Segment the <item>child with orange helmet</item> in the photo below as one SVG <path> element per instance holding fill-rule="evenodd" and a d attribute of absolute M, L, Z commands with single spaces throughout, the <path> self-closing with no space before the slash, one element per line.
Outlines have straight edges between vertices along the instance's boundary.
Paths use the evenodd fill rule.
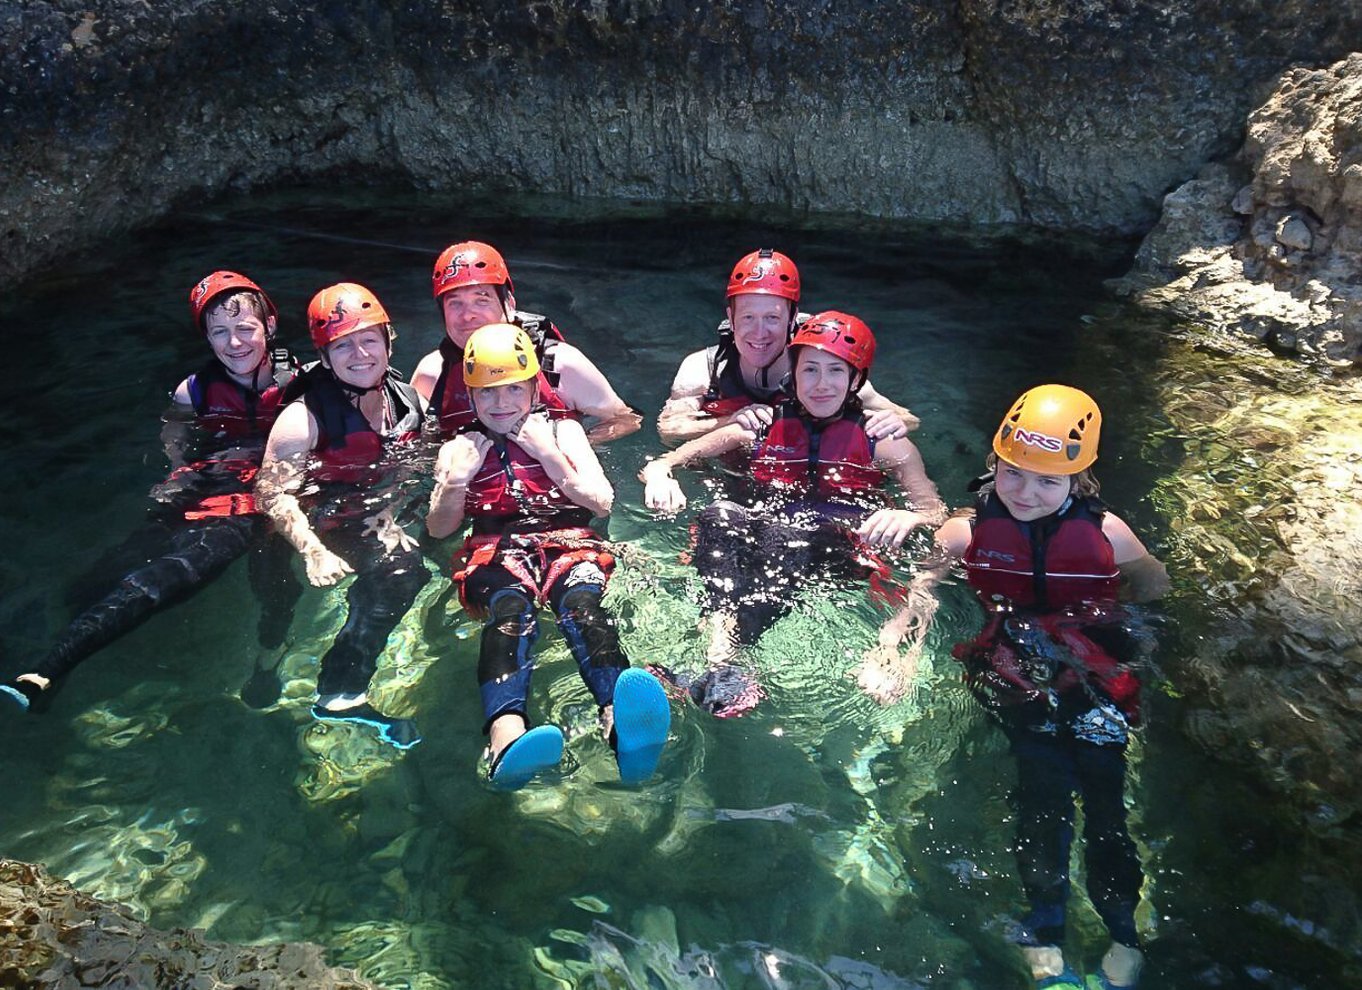
<path fill-rule="evenodd" d="M 951 518 L 934 535 L 939 558 L 915 577 L 906 606 L 886 628 L 881 651 L 860 669 L 861 684 L 874 695 L 891 701 L 909 686 L 921 646 L 938 604 L 931 591 L 952 561 L 958 561 L 985 610 L 985 627 L 972 641 L 954 647 L 971 691 L 1003 728 L 1017 762 L 1017 855 L 1030 910 L 1015 934 L 1038 988 L 1082 990 L 1083 984 L 1062 956 L 1075 793 L 1082 795 L 1090 897 L 1113 941 L 1087 987 L 1120 990 L 1136 986 L 1143 958 L 1134 919 L 1144 875 L 1127 829 L 1124 795 L 1125 755 L 1130 730 L 1139 720 L 1140 699 L 1126 612 L 1117 600 L 1150 601 L 1168 589 L 1167 573 L 1129 527 L 1097 499 L 1098 485 L 1090 469 L 1097 458 L 1102 414 L 1093 399 L 1076 388 L 1052 383 L 1034 388 L 1019 397 L 1000 424 L 973 512 Z"/>
<path fill-rule="evenodd" d="M 27 710 L 49 704 L 58 684 L 82 662 L 165 607 L 178 603 L 211 582 L 236 559 L 249 553 L 250 577 L 262 608 L 257 633 L 262 650 L 273 651 L 282 645 L 299 589 L 264 518 L 257 514 L 249 491 L 268 432 L 295 380 L 296 365 L 287 350 L 273 347 L 278 311 L 262 287 L 240 273 L 219 269 L 196 282 L 189 292 L 191 326 L 205 338 L 213 356 L 174 390 L 162 437 L 173 473 L 151 491 L 155 502 L 148 524 L 130 535 L 115 554 L 118 559 L 136 559 L 140 565 L 121 576 L 113 589 L 74 620 L 47 654 L 0 687 L 0 699 L 11 699 Z M 243 689 L 243 700 L 258 706 L 271 703 L 279 685 L 271 670 L 258 691 Z"/>
<path fill-rule="evenodd" d="M 427 401 L 444 437 L 451 437 L 461 429 L 474 426 L 477 418 L 460 374 L 463 349 L 471 333 L 483 325 L 506 322 L 523 328 L 533 342 L 540 371 L 536 380 L 539 402 L 552 418 L 595 419 L 589 434 L 595 443 L 635 433 L 642 421 L 638 414 L 621 400 L 599 369 L 581 350 L 567 343 L 558 327 L 547 317 L 518 309 L 511 275 L 503 256 L 492 246 L 475 240 L 451 244 L 437 257 L 432 274 L 432 291 L 441 314 L 445 334 L 438 348 L 421 359 L 412 376 L 412 384 Z"/>
<path fill-rule="evenodd" d="M 735 422 L 755 433 L 770 422 L 775 408 L 794 394 L 788 378 L 793 366 L 788 348 L 799 325 L 808 317 L 797 309 L 803 288 L 796 264 L 783 253 L 765 247 L 748 253 L 736 263 L 729 277 L 726 294 L 726 317 L 718 326 L 718 343 L 686 356 L 676 373 L 669 397 L 658 417 L 658 431 L 664 443 L 681 443 Z M 868 414 L 866 429 L 873 439 L 902 438 L 919 425 L 916 416 L 877 393 L 867 380 L 856 390 L 861 406 Z"/>
<path fill-rule="evenodd" d="M 679 512 L 687 502 L 672 469 L 737 450 L 750 450 L 749 475 L 754 484 L 745 506 L 734 499 L 718 500 L 699 513 L 695 562 L 708 591 L 712 630 L 710 664 L 722 664 L 736 645 L 750 645 L 792 606 L 797 587 L 814 575 L 843 576 L 878 548 L 898 548 L 915 527 L 940 523 L 946 511 L 914 445 L 905 437 L 875 438 L 858 396 L 872 367 L 876 344 L 869 327 L 857 317 L 829 310 L 804 320 L 790 344 L 793 394 L 773 407 L 769 419 L 754 426 L 735 420 L 650 462 L 641 473 L 647 507 L 667 513 Z M 891 476 L 903 487 L 913 508 L 904 509 L 888 504 L 882 485 Z"/>
<path fill-rule="evenodd" d="M 352 572 L 356 576 L 347 589 L 347 620 L 321 661 L 314 717 L 374 727 L 383 741 L 405 750 L 420 740 L 414 723 L 379 712 L 368 700 L 368 686 L 389 636 L 430 577 L 416 543 L 397 520 L 406 503 L 397 486 L 403 475 L 398 452 L 419 438 L 426 411 L 423 399 L 389 369 L 393 329 L 385 308 L 371 290 L 354 283 L 338 283 L 316 293 L 308 308 L 309 331 L 321 363 L 309 373 L 306 392 L 282 411 L 269 436 L 257 484 L 259 500 L 279 531 L 303 557 L 308 581 L 318 587 L 334 586 Z"/>
<path fill-rule="evenodd" d="M 600 603 L 614 562 L 607 545 L 590 526 L 593 518 L 605 518 L 613 503 L 614 493 L 579 422 L 551 419 L 542 408 L 538 386 L 540 368 L 533 339 L 519 326 L 496 322 L 477 329 L 465 343 L 459 368 L 477 417 L 477 424 L 443 445 L 437 459 L 436 482 L 426 523 L 430 535 L 444 539 L 471 519 L 472 531 L 458 557 L 454 579 L 467 612 L 485 617 L 477 672 L 489 744 L 489 780 L 502 789 L 516 789 L 560 761 L 564 736 L 555 725 L 530 726 L 528 703 L 539 606 L 551 608 L 587 687 L 600 710 L 603 731 L 611 743 L 622 779 L 635 784 L 652 775 L 666 739 L 670 715 L 664 692 L 651 675 L 628 664 L 612 618 Z"/>

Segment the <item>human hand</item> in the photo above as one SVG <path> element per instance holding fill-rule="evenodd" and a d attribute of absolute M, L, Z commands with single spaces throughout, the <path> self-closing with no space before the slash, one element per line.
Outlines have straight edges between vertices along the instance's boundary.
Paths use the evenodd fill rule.
<path fill-rule="evenodd" d="M 772 407 L 764 404 L 754 403 L 740 409 L 731 415 L 730 422 L 739 426 L 749 433 L 755 436 L 773 422 L 774 412 Z"/>
<path fill-rule="evenodd" d="M 917 513 L 907 510 L 885 508 L 878 510 L 870 515 L 857 529 L 857 534 L 871 546 L 898 549 L 916 526 L 927 524 L 928 520 Z"/>
<path fill-rule="evenodd" d="M 542 413 L 527 415 L 515 430 L 508 434 L 508 439 L 512 440 L 524 449 L 531 457 L 541 461 L 559 454 L 560 450 L 554 429 L 548 417 Z"/>
<path fill-rule="evenodd" d="M 494 447 L 491 440 L 480 432 L 469 432 L 458 436 L 442 444 L 437 455 L 435 473 L 436 483 L 458 487 L 467 487 L 481 468 L 488 451 Z"/>
<path fill-rule="evenodd" d="M 900 700 L 906 693 L 917 673 L 920 645 L 916 643 L 901 655 L 896 646 L 878 643 L 864 653 L 862 662 L 856 669 L 858 686 L 869 696 L 882 705 L 892 704 Z"/>
<path fill-rule="evenodd" d="M 323 545 L 318 544 L 303 553 L 308 581 L 316 587 L 326 587 L 336 584 L 349 574 L 353 573 L 353 569 L 344 559 L 333 553 Z"/>
<path fill-rule="evenodd" d="M 396 521 L 389 505 L 380 512 L 366 518 L 362 536 L 374 535 L 389 554 L 398 550 L 407 551 L 415 550 L 419 545 L 418 541 L 407 533 Z"/>
<path fill-rule="evenodd" d="M 687 499 L 677 480 L 669 473 L 661 471 L 649 471 L 645 473 L 645 485 L 644 500 L 647 507 L 668 515 L 674 515 L 684 509 L 687 503 Z"/>
<path fill-rule="evenodd" d="M 867 413 L 864 429 L 868 437 L 875 441 L 907 437 L 910 431 L 900 416 L 893 409 L 878 409 Z"/>

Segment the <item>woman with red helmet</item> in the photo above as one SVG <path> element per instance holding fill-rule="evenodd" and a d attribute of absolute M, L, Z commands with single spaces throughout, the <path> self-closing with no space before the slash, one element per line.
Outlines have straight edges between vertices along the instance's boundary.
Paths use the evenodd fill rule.
<path fill-rule="evenodd" d="M 491 245 L 470 240 L 448 246 L 437 258 L 432 274 L 432 290 L 442 318 L 445 333 L 439 347 L 420 360 L 411 378 L 412 386 L 429 402 L 431 415 L 438 418 L 441 434 L 447 438 L 476 423 L 476 415 L 460 373 L 463 350 L 472 332 L 487 324 L 508 323 L 523 328 L 534 342 L 541 370 L 537 383 L 539 403 L 552 418 L 592 418 L 595 422 L 588 433 L 593 442 L 603 442 L 637 431 L 642 418 L 619 397 L 601 372 L 581 350 L 567 343 L 556 325 L 545 316 L 518 310 L 511 276 L 503 256 Z"/>
<path fill-rule="evenodd" d="M 382 740 L 404 750 L 420 740 L 413 722 L 383 714 L 369 702 L 367 689 L 389 636 L 430 577 L 415 541 L 397 519 L 414 501 L 403 494 L 404 472 L 394 450 L 418 439 L 425 415 L 422 397 L 391 372 L 389 363 L 393 330 L 385 308 L 369 289 L 354 283 L 338 283 L 316 293 L 308 308 L 309 331 L 321 362 L 310 374 L 304 396 L 283 409 L 269 437 L 256 489 L 261 502 L 277 529 L 304 558 L 307 579 L 316 587 L 332 586 L 354 573 L 347 591 L 347 620 L 321 662 L 314 717 L 373 726 Z"/>
<path fill-rule="evenodd" d="M 659 434 L 665 443 L 681 443 L 737 421 L 753 433 L 770 423 L 774 408 L 792 394 L 787 380 L 792 368 L 788 345 L 805 316 L 797 310 L 802 290 L 799 271 L 790 257 L 771 249 L 758 249 L 740 259 L 729 276 L 726 298 L 726 318 L 718 327 L 719 343 L 688 355 L 679 368 L 658 421 Z M 917 427 L 919 421 L 909 411 L 878 394 L 867 381 L 857 390 L 861 406 L 868 414 L 867 431 L 877 439 L 903 437 Z"/>
<path fill-rule="evenodd" d="M 60 682 L 82 662 L 165 607 L 180 602 L 215 579 L 229 564 L 250 551 L 250 579 L 262 608 L 257 630 L 261 649 L 270 653 L 282 646 L 300 589 L 279 549 L 289 549 L 271 536 L 267 521 L 256 512 L 249 493 L 268 432 L 295 377 L 296 366 L 287 350 L 272 349 L 278 311 L 257 283 L 239 273 L 222 270 L 208 274 L 191 288 L 189 298 L 192 327 L 206 338 L 213 357 L 178 385 L 161 435 L 173 473 L 151 491 L 155 502 L 148 524 L 130 535 L 111 557 L 140 563 L 120 578 L 111 591 L 75 619 L 47 654 L 0 687 L 0 695 L 27 709 L 47 706 Z M 274 700 L 265 696 L 277 682 L 270 671 L 260 692 L 243 689 L 243 701 L 261 706 Z"/>
<path fill-rule="evenodd" d="M 875 351 L 874 335 L 862 320 L 830 310 L 804 320 L 791 342 L 793 395 L 774 406 L 770 422 L 755 430 L 735 421 L 651 461 L 641 474 L 647 507 L 667 513 L 679 512 L 687 501 L 672 469 L 737 450 L 750 450 L 750 476 L 755 483 L 747 506 L 729 498 L 717 501 L 700 512 L 695 561 L 708 590 L 713 623 L 710 661 L 722 661 L 736 645 L 750 645 L 791 607 L 799 586 L 815 576 L 849 577 L 859 551 L 899 547 L 914 528 L 944 520 L 944 507 L 914 445 L 904 437 L 877 439 L 870 435 L 858 396 L 872 365 Z M 882 485 L 891 476 L 903 487 L 913 508 L 903 510 L 888 503 Z"/>
<path fill-rule="evenodd" d="M 1167 573 L 1125 522 L 1103 506 L 1091 468 L 1097 457 L 1102 414 L 1090 395 L 1066 385 L 1048 384 L 1031 389 L 1017 399 L 997 430 L 973 511 L 950 518 L 935 534 L 936 557 L 922 566 L 898 615 L 887 625 L 880 654 L 868 658 L 858 674 L 863 688 L 883 701 L 892 701 L 910 687 L 920 652 L 938 605 L 931 591 L 955 562 L 960 562 L 986 614 L 983 630 L 951 651 L 963 663 L 968 687 L 1006 735 L 1019 771 L 1015 796 L 1018 864 L 1030 910 L 1013 934 L 1038 988 L 1128 990 L 1136 986 L 1143 959 L 1135 919 L 1144 878 L 1136 849 L 1128 833 L 1124 787 L 1128 738 L 1140 715 L 1139 663 L 1150 644 L 1122 602 L 1149 602 L 1168 591 Z M 1113 942 L 1087 983 L 1067 965 L 1063 952 L 1075 795 L 1082 798 L 1088 893 Z"/>

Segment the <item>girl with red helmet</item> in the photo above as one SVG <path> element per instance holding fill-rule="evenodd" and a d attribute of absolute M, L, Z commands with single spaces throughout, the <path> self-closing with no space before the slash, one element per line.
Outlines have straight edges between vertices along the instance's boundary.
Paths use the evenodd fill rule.
<path fill-rule="evenodd" d="M 112 556 L 141 563 L 120 577 L 106 595 L 72 621 L 60 639 L 44 656 L 0 687 L 0 699 L 10 699 L 26 710 L 47 706 L 61 681 L 88 658 L 165 607 L 178 603 L 208 584 L 233 562 L 250 551 L 250 580 L 263 608 L 257 629 L 261 649 L 272 652 L 282 646 L 299 589 L 263 517 L 256 514 L 248 489 L 259 463 L 264 440 L 297 369 L 287 351 L 271 351 L 277 315 L 272 301 L 254 281 L 234 271 L 215 271 L 194 284 L 189 295 L 192 326 L 205 337 L 213 355 L 199 371 L 183 380 L 172 395 L 174 403 L 161 434 L 172 469 L 171 476 L 151 491 L 155 502 L 146 525 L 129 536 Z M 243 689 L 243 700 L 262 706 L 273 701 Z M 278 683 L 271 671 L 264 690 Z"/>
<path fill-rule="evenodd" d="M 663 442 L 679 444 L 736 421 L 754 433 L 771 422 L 774 407 L 792 395 L 788 380 L 792 366 L 788 347 L 798 326 L 808 317 L 797 311 L 802 289 L 799 271 L 789 256 L 765 247 L 742 257 L 729 276 L 726 299 L 726 318 L 718 327 L 719 343 L 687 356 L 677 371 L 668 400 L 659 415 L 658 429 Z M 868 415 L 867 430 L 876 439 L 903 437 L 918 426 L 917 417 L 879 394 L 864 381 L 857 394 Z"/>
<path fill-rule="evenodd" d="M 306 393 L 283 410 L 269 436 L 256 489 L 263 507 L 277 528 L 303 558 L 308 581 L 318 587 L 330 586 L 355 573 L 347 591 L 347 621 L 321 661 L 314 717 L 373 726 L 384 741 L 404 750 L 420 740 L 413 722 L 383 714 L 369 702 L 367 689 L 389 636 L 430 576 L 415 542 L 396 519 L 408 502 L 399 492 L 403 473 L 395 450 L 418 439 L 426 411 L 420 395 L 391 373 L 389 362 L 393 333 L 387 312 L 371 290 L 353 283 L 339 283 L 317 292 L 307 310 L 310 334 L 321 362 L 309 375 Z"/>
<path fill-rule="evenodd" d="M 1131 636 L 1131 615 L 1118 601 L 1149 602 L 1168 590 L 1167 573 L 1123 520 L 1104 508 L 1091 467 L 1097 456 L 1102 414 L 1092 398 L 1076 388 L 1054 384 L 1030 389 L 1016 401 L 997 430 L 974 510 L 951 518 L 934 534 L 938 554 L 913 580 L 906 603 L 881 636 L 881 649 L 859 669 L 860 685 L 883 702 L 893 701 L 909 688 L 937 603 L 931 591 L 955 561 L 960 563 L 985 612 L 985 627 L 973 640 L 954 647 L 971 691 L 1005 732 L 1018 765 L 1017 815 L 1019 867 L 1030 910 L 1015 935 L 1038 988 L 1124 990 L 1136 986 L 1143 959 L 1134 917 L 1144 876 L 1127 828 L 1124 787 L 1126 745 L 1140 714 L 1140 687 L 1134 664 L 1141 644 Z M 1086 985 L 1066 963 L 1063 954 L 1075 794 L 1083 797 L 1088 892 L 1113 942 Z"/>
<path fill-rule="evenodd" d="M 616 393 L 602 373 L 582 351 L 566 342 L 558 328 L 545 316 L 518 310 L 512 279 L 503 256 L 491 245 L 471 240 L 450 245 L 438 256 L 432 274 L 432 291 L 442 317 L 444 336 L 439 347 L 420 360 L 411 378 L 412 386 L 427 400 L 445 438 L 475 424 L 476 415 L 460 373 L 463 350 L 470 335 L 483 325 L 505 322 L 523 328 L 534 342 L 541 372 L 537 382 L 540 403 L 553 418 L 591 418 L 596 421 L 588 434 L 595 443 L 635 433 L 642 420 Z"/>
<path fill-rule="evenodd" d="M 871 435 L 858 396 L 872 365 L 876 341 L 863 320 L 832 310 L 806 319 L 791 341 L 793 395 L 773 408 L 770 420 L 756 429 L 735 420 L 650 462 L 640 475 L 645 484 L 645 503 L 653 509 L 672 514 L 683 509 L 687 501 L 672 469 L 737 450 L 749 450 L 749 472 L 756 484 L 746 506 L 733 499 L 719 500 L 700 512 L 695 561 L 708 590 L 714 637 L 709 650 L 712 663 L 727 658 L 735 645 L 751 644 L 791 606 L 799 585 L 815 575 L 850 575 L 860 551 L 899 547 L 914 528 L 944 520 L 944 507 L 915 447 L 905 436 L 879 440 Z M 889 505 L 882 486 L 891 476 L 905 489 L 912 509 Z"/>

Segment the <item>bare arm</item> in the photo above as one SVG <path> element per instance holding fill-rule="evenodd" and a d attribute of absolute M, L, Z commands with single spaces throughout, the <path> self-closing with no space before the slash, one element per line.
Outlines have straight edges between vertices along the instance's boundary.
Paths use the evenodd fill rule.
<path fill-rule="evenodd" d="M 424 356 L 418 364 L 412 375 L 410 384 L 421 396 L 424 400 L 429 401 L 433 394 L 435 385 L 443 368 L 443 356 L 438 349 Z"/>
<path fill-rule="evenodd" d="M 946 509 L 935 485 L 927 475 L 920 453 L 911 441 L 900 438 L 880 441 L 876 446 L 876 463 L 897 481 L 906 492 L 910 508 L 904 509 L 887 508 L 878 510 L 865 520 L 858 529 L 858 534 L 873 546 L 899 547 L 915 527 L 926 525 L 935 527 L 945 521 Z"/>
<path fill-rule="evenodd" d="M 161 440 L 165 454 L 173 471 L 187 464 L 187 453 L 192 440 L 192 426 L 195 416 L 189 391 L 188 378 L 181 382 L 172 395 L 172 407 L 163 415 L 163 427 L 161 433 Z"/>
<path fill-rule="evenodd" d="M 480 469 L 487 454 L 493 447 L 492 442 L 481 433 L 471 432 L 459 435 L 441 445 L 435 465 L 435 483 L 426 520 L 427 531 L 433 537 L 441 539 L 457 531 L 464 524 L 467 488 Z"/>
<path fill-rule="evenodd" d="M 556 431 L 557 454 L 540 461 L 552 481 L 579 506 L 589 509 L 599 518 L 607 517 L 613 505 L 614 493 L 586 434 L 577 422 L 564 421 L 559 423 Z"/>
<path fill-rule="evenodd" d="M 876 391 L 868 380 L 857 393 L 863 408 L 868 415 L 866 428 L 869 435 L 877 439 L 885 439 L 895 437 L 905 437 L 920 426 L 920 420 L 906 408 L 893 402 Z"/>
<path fill-rule="evenodd" d="M 967 547 L 970 539 L 969 516 L 956 516 L 940 527 L 935 534 L 933 553 L 922 563 L 907 589 L 905 600 L 898 610 L 880 629 L 877 644 L 867 651 L 856 672 L 859 686 L 881 704 L 892 704 L 905 694 L 915 678 L 922 647 L 938 607 L 935 589 Z"/>
<path fill-rule="evenodd" d="M 559 376 L 558 391 L 570 407 L 597 420 L 588 434 L 591 443 L 601 443 L 634 433 L 641 427 L 642 417 L 621 399 L 598 368 L 579 349 L 560 341 L 553 346 L 554 366 Z"/>
<path fill-rule="evenodd" d="M 731 417 L 715 417 L 701 410 L 702 400 L 710 386 L 709 350 L 702 350 L 688 355 L 681 364 L 672 384 L 670 395 L 658 416 L 658 433 L 665 444 L 672 445 L 695 439 L 731 422 Z"/>
<path fill-rule="evenodd" d="M 738 424 L 730 424 L 694 439 L 646 464 L 639 476 L 645 485 L 644 501 L 648 507 L 667 513 L 674 513 L 685 507 L 686 499 L 672 473 L 674 468 L 683 467 L 696 461 L 716 456 L 752 444 L 755 435 Z"/>
<path fill-rule="evenodd" d="M 296 497 L 305 477 L 306 458 L 318 441 L 317 425 L 303 401 L 296 401 L 285 408 L 276 421 L 269 436 L 256 485 L 256 494 L 261 506 L 276 528 L 303 557 L 309 581 L 316 586 L 332 586 L 353 570 L 348 563 L 325 547 L 312 528 Z"/>
<path fill-rule="evenodd" d="M 1151 601 L 1163 596 L 1171 587 L 1165 566 L 1148 551 L 1127 524 L 1109 511 L 1103 518 L 1103 533 L 1112 545 L 1121 578 L 1120 596 L 1124 600 L 1138 603 Z"/>

